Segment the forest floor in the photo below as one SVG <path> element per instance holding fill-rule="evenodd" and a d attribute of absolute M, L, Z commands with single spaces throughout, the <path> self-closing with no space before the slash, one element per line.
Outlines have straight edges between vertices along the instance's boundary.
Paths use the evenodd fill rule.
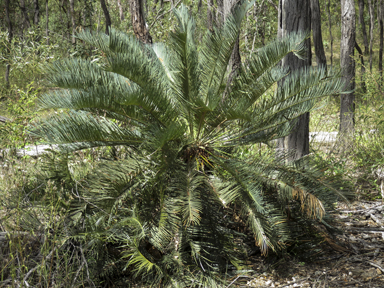
<path fill-rule="evenodd" d="M 235 277 L 229 287 L 265 287 L 277 287 L 281 288 L 300 287 L 322 288 L 345 287 L 359 287 L 384 288 L 384 202 L 380 199 L 375 201 L 358 200 L 348 205 L 340 204 L 337 208 L 335 218 L 339 220 L 333 225 L 346 233 L 327 240 L 328 245 L 321 255 L 320 260 L 309 263 L 291 259 L 287 259 L 269 267 L 264 258 L 260 256 L 252 259 L 254 269 L 261 272 L 252 277 L 244 276 Z"/>

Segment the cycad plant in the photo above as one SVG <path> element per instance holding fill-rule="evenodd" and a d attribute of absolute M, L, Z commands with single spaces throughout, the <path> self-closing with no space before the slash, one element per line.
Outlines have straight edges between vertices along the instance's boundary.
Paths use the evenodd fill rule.
<path fill-rule="evenodd" d="M 256 143 L 268 143 L 289 133 L 297 117 L 310 110 L 319 98 L 341 92 L 343 84 L 338 76 L 321 69 L 308 68 L 290 74 L 277 64 L 290 52 L 300 57 L 305 54 L 304 35 L 294 34 L 286 38 L 272 42 L 251 55 L 242 65 L 232 83 L 227 85 L 228 63 L 241 26 L 241 22 L 250 4 L 244 0 L 222 26 L 206 33 L 199 47 L 195 42 L 195 23 L 185 6 L 174 11 L 178 24 L 166 44 L 143 45 L 134 37 L 112 29 L 109 35 L 88 31 L 80 32 L 77 37 L 102 51 L 104 58 L 102 64 L 82 59 L 71 59 L 54 62 L 45 69 L 52 85 L 62 88 L 53 90 L 42 96 L 39 103 L 42 109 L 57 109 L 34 126 L 31 133 L 59 146 L 65 153 L 87 148 L 105 146 L 116 153 L 113 160 L 101 159 L 95 169 L 72 189 L 71 213 L 69 218 L 79 234 L 75 239 L 84 239 L 100 268 L 99 275 L 134 275 L 156 287 L 162 285 L 215 287 L 220 281 L 213 275 L 241 268 L 241 257 L 247 252 L 243 243 L 249 236 L 263 254 L 284 249 L 292 238 L 291 221 L 298 223 L 303 219 L 322 220 L 327 210 L 339 199 L 345 199 L 346 194 L 330 177 L 326 178 L 322 167 L 313 167 L 309 158 L 286 164 L 283 155 L 275 156 L 262 150 L 246 157 L 240 155 L 239 148 L 254 147 Z M 275 84 L 283 78 L 282 85 Z"/>

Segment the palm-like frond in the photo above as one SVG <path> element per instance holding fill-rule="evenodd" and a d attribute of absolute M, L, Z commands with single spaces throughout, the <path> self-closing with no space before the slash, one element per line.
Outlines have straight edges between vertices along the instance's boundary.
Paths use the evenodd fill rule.
<path fill-rule="evenodd" d="M 42 96 L 39 103 L 42 109 L 58 109 L 58 111 L 42 119 L 31 129 L 31 133 L 61 147 L 66 152 L 98 146 L 128 147 L 129 154 L 119 161 L 104 160 L 76 186 L 79 198 L 71 203 L 70 219 L 74 227 L 85 226 L 73 229 L 98 242 L 103 241 L 114 247 L 118 255 L 105 257 L 109 262 L 116 258 L 131 273 L 167 285 L 190 286 L 191 272 L 202 279 L 195 283 L 208 283 L 212 276 L 241 266 L 241 252 L 234 239 L 246 237 L 234 228 L 239 225 L 253 236 L 254 243 L 265 254 L 271 249 L 278 252 L 292 236 L 288 216 L 292 209 L 309 221 L 321 221 L 337 199 L 345 199 L 349 196 L 335 178 L 325 176 L 323 167 L 315 167 L 309 157 L 287 165 L 274 155 L 265 154 L 243 159 L 236 156 L 237 147 L 270 141 L 287 135 L 298 117 L 311 109 L 319 98 L 341 92 L 344 85 L 338 73 L 312 68 L 304 69 L 291 73 L 277 65 L 289 52 L 301 57 L 305 54 L 304 40 L 307 35 L 295 34 L 272 42 L 252 55 L 242 66 L 230 89 L 225 89 L 227 66 L 245 14 L 251 3 L 242 0 L 224 25 L 206 33 L 199 49 L 194 40 L 195 22 L 184 6 L 174 12 L 179 24 L 171 34 L 169 44 L 144 45 L 133 36 L 111 29 L 109 36 L 97 32 L 83 31 L 77 37 L 104 52 L 103 64 L 80 59 L 64 60 L 53 63 L 47 67 L 48 79 L 62 89 L 49 92 Z M 283 79 L 282 84 L 275 89 L 277 82 Z"/>

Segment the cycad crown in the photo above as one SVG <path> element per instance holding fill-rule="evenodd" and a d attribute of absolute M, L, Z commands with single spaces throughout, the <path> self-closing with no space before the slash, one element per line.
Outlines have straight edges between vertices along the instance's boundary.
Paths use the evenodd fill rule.
<path fill-rule="evenodd" d="M 226 88 L 228 63 L 245 14 L 251 4 L 244 0 L 223 25 L 207 32 L 199 48 L 194 41 L 195 23 L 184 5 L 175 11 L 178 23 L 167 44 L 144 45 L 134 37 L 112 29 L 109 36 L 99 32 L 84 31 L 77 34 L 78 38 L 103 51 L 105 56 L 103 65 L 85 59 L 70 59 L 55 62 L 46 68 L 48 79 L 56 86 L 62 88 L 43 95 L 39 101 L 42 109 L 64 109 L 58 114 L 53 114 L 37 123 L 32 133 L 60 146 L 66 152 L 98 146 L 125 146 L 129 153 L 126 159 L 118 161 L 102 161 L 94 173 L 89 174 L 82 197 L 88 201 L 76 202 L 72 208 L 76 211 L 87 214 L 88 235 L 101 231 L 106 242 L 119 243 L 127 258 L 126 265 L 133 265 L 138 273 L 156 272 L 156 279 L 180 276 L 176 271 L 186 268 L 203 274 L 221 269 L 229 263 L 238 264 L 239 249 L 233 241 L 242 235 L 233 229 L 238 225 L 246 226 L 252 233 L 256 244 L 264 254 L 268 249 L 279 250 L 288 241 L 290 233 L 286 213 L 294 198 L 304 217 L 320 219 L 336 199 L 345 197 L 345 191 L 339 191 L 332 178 L 325 179 L 321 168 L 312 167 L 308 158 L 286 165 L 284 160 L 267 153 L 245 159 L 236 152 L 237 147 L 267 142 L 287 135 L 297 117 L 310 110 L 318 99 L 325 96 L 340 93 L 344 84 L 339 76 L 321 69 L 306 68 L 289 74 L 277 64 L 289 53 L 295 53 L 299 57 L 305 55 L 304 34 L 292 34 L 284 39 L 273 41 L 247 58 L 230 87 Z M 276 88 L 276 83 L 284 77 L 283 83 Z"/>

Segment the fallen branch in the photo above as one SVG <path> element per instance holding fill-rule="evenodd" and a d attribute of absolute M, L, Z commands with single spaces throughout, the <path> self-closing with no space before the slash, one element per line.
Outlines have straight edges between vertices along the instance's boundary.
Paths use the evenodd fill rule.
<path fill-rule="evenodd" d="M 359 233 L 363 232 L 368 233 L 382 233 L 384 232 L 384 228 L 379 228 L 375 227 L 369 228 L 360 228 L 356 227 L 350 228 L 348 227 L 346 230 L 349 232 Z"/>
<path fill-rule="evenodd" d="M 380 266 L 379 265 L 374 263 L 370 261 L 367 261 L 368 265 L 369 263 L 370 265 L 375 267 L 382 271 L 384 274 L 384 269 Z"/>
<path fill-rule="evenodd" d="M 384 224 L 378 217 L 373 214 L 369 214 L 373 221 L 374 220 L 377 224 L 381 225 L 384 225 Z"/>
<path fill-rule="evenodd" d="M 8 118 L 3 116 L 0 116 L 0 122 L 6 123 L 7 122 L 12 120 Z"/>
<path fill-rule="evenodd" d="M 379 204 L 375 205 L 375 206 L 364 209 L 356 210 L 336 210 L 336 212 L 343 213 L 353 213 L 351 214 L 358 213 L 367 212 L 373 210 L 378 210 L 383 207 L 384 207 L 384 205 L 380 204 Z"/>

